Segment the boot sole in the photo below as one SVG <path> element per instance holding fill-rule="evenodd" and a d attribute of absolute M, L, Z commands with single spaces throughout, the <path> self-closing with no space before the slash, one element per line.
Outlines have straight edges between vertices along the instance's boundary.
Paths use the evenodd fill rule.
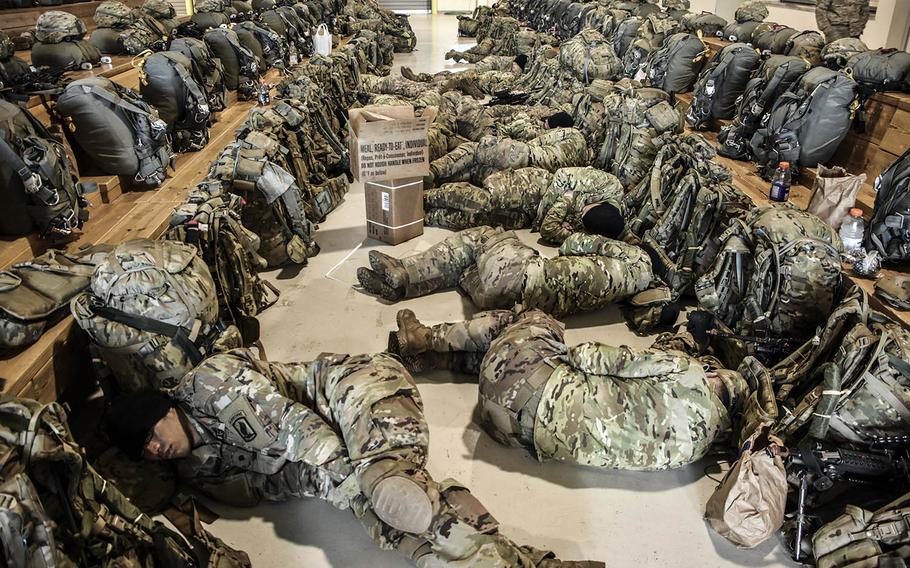
<path fill-rule="evenodd" d="M 364 267 L 357 269 L 357 277 L 361 286 L 366 292 L 390 301 L 398 301 L 402 296 L 395 289 L 390 286 L 373 271 Z"/>

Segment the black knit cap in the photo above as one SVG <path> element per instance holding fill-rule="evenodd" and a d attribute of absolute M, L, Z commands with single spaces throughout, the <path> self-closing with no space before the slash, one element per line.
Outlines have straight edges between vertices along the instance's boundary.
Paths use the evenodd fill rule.
<path fill-rule="evenodd" d="M 582 223 L 586 231 L 590 234 L 595 234 L 614 239 L 618 238 L 622 233 L 624 229 L 624 219 L 618 208 L 611 204 L 607 203 L 601 203 L 587 210 L 582 217 Z"/>
<path fill-rule="evenodd" d="M 574 126 L 574 121 L 571 115 L 565 112 L 560 111 L 547 118 L 547 125 L 551 128 L 569 128 Z"/>
<path fill-rule="evenodd" d="M 519 54 L 519 55 L 515 57 L 514 62 L 516 64 L 523 70 L 524 70 L 527 63 L 528 59 L 527 55 L 523 54 Z"/>
<path fill-rule="evenodd" d="M 174 405 L 168 398 L 153 392 L 143 392 L 120 396 L 112 401 L 107 411 L 106 420 L 109 433 L 112 441 L 126 454 L 131 458 L 135 460 L 141 459 L 144 447 L 155 424 L 163 418 Z"/>

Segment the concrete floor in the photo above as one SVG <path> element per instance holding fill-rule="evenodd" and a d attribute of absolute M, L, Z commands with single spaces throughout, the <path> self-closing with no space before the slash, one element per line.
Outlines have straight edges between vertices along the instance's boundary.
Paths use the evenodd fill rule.
<path fill-rule="evenodd" d="M 705 476 L 706 469 L 720 471 L 716 461 L 707 460 L 678 471 L 655 473 L 606 472 L 554 463 L 539 463 L 523 450 L 501 447 L 472 422 L 478 388 L 463 376 L 436 372 L 418 377 L 432 436 L 429 469 L 438 480 L 451 476 L 469 487 L 500 522 L 502 532 L 518 542 L 554 550 L 560 558 L 602 560 L 612 567 L 649 565 L 707 567 L 720 566 L 787 566 L 787 557 L 775 539 L 752 551 L 740 551 L 715 534 L 702 520 L 704 504 L 716 484 Z M 268 276 L 283 292 L 279 303 L 262 314 L 263 340 L 271 360 L 307 360 L 323 352 L 361 353 L 383 351 L 398 310 L 409 306 L 424 322 L 459 321 L 474 312 L 473 305 L 454 290 L 390 306 L 356 289 L 355 268 L 366 264 L 368 250 L 377 248 L 397 256 L 426 249 L 449 233 L 430 227 L 421 237 L 395 247 L 366 239 L 363 188 L 356 183 L 340 208 L 316 232 L 322 251 L 302 270 L 276 272 Z M 280 504 L 265 504 L 252 509 L 214 508 L 223 516 L 210 528 L 223 540 L 248 552 L 255 566 L 360 567 L 382 568 L 410 566 L 398 553 L 378 550 L 352 515 L 314 499 Z M 455 16 L 414 15 L 410 19 L 419 39 L 417 52 L 396 56 L 396 67 L 407 64 L 419 72 L 463 68 L 444 61 L 443 54 L 453 46 L 465 50 L 472 42 L 458 39 Z M 617 345 L 648 346 L 652 339 L 637 337 L 627 330 L 617 309 L 568 318 L 568 341 L 598 340 Z M 521 237 L 534 244 L 538 238 L 524 230 Z"/>

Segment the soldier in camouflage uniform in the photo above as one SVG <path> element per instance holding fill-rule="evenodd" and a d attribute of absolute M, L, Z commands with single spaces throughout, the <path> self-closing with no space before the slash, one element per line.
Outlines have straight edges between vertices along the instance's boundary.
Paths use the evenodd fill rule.
<path fill-rule="evenodd" d="M 458 232 L 424 252 L 397 259 L 374 250 L 369 253 L 371 268 L 358 268 L 358 279 L 365 290 L 391 301 L 421 296 L 457 286 L 465 292 L 480 309 L 509 309 L 518 304 L 559 316 L 598 309 L 646 290 L 652 282 L 652 263 L 645 250 L 601 235 L 574 233 L 563 242 L 556 258 L 545 258 L 535 249 L 521 242 L 514 232 L 490 227 L 479 227 Z"/>
<path fill-rule="evenodd" d="M 572 233 L 583 230 L 583 216 L 594 207 L 602 206 L 612 208 L 620 228 L 624 225 L 621 209 L 623 189 L 618 179 L 606 172 L 590 167 L 561 168 L 553 174 L 543 169 L 530 167 L 494 173 L 486 179 L 482 187 L 463 182 L 450 183 L 428 191 L 425 196 L 425 220 L 427 224 L 459 230 L 486 225 L 498 226 L 508 229 L 529 228 L 540 231 L 543 241 L 560 245 Z M 621 234 L 621 228 L 613 234 Z"/>
<path fill-rule="evenodd" d="M 554 171 L 560 167 L 582 166 L 590 164 L 589 150 L 583 134 L 574 128 L 558 128 L 549 131 L 527 142 L 506 138 L 487 136 L 476 142 L 465 143 L 430 164 L 430 174 L 426 182 L 428 187 L 443 183 L 461 181 L 470 181 L 476 185 L 481 185 L 486 177 L 498 171 L 532 166 Z"/>
<path fill-rule="evenodd" d="M 698 361 L 678 353 L 655 350 L 636 350 L 591 342 L 570 347 L 565 344 L 563 324 L 539 310 L 522 311 L 500 310 L 479 313 L 470 320 L 427 327 L 421 324 L 409 309 L 398 313 L 399 331 L 390 335 L 390 349 L 399 352 L 413 369 L 446 368 L 479 376 L 480 420 L 488 433 L 502 444 L 527 448 L 541 461 L 550 459 L 609 469 L 657 470 L 681 467 L 704 456 L 718 436 L 729 427 L 731 417 L 749 390 L 742 377 L 732 371 L 707 372 Z"/>
<path fill-rule="evenodd" d="M 848 37 L 859 38 L 862 34 L 868 21 L 870 13 L 870 0 L 818 0 L 815 13 L 818 26 L 829 43 L 839 39 Z"/>
<path fill-rule="evenodd" d="M 311 362 L 286 364 L 256 360 L 247 349 L 209 357 L 164 396 L 148 392 L 115 400 L 108 413 L 112 436 L 127 453 L 155 460 L 175 460 L 179 474 L 208 495 L 232 504 L 250 505 L 262 500 L 279 501 L 316 495 L 341 509 L 351 509 L 380 547 L 397 549 L 421 566 L 548 567 L 566 565 L 595 566 L 599 563 L 561 563 L 549 552 L 516 545 L 499 533 L 495 520 L 464 487 L 449 479 L 438 484 L 427 472 L 428 430 L 415 382 L 401 364 L 388 355 L 323 355 Z"/>
<path fill-rule="evenodd" d="M 428 84 L 447 86 L 454 80 L 475 85 L 480 92 L 491 96 L 502 91 L 510 90 L 522 73 L 529 57 L 523 54 L 516 57 L 493 55 L 487 56 L 471 69 L 458 72 L 441 71 L 434 74 L 424 73 L 415 73 L 408 67 L 401 67 L 402 76 L 412 81 Z"/>

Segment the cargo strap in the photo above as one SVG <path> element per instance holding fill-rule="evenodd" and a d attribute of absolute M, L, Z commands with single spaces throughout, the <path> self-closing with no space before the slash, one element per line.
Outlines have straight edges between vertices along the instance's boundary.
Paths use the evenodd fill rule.
<path fill-rule="evenodd" d="M 194 320 L 195 324 L 192 330 L 176 325 L 146 317 L 130 314 L 108 306 L 92 306 L 92 311 L 96 314 L 109 320 L 141 330 L 169 337 L 187 356 L 193 366 L 199 364 L 204 358 L 202 352 L 195 342 L 198 337 L 200 325 L 200 320 Z"/>

